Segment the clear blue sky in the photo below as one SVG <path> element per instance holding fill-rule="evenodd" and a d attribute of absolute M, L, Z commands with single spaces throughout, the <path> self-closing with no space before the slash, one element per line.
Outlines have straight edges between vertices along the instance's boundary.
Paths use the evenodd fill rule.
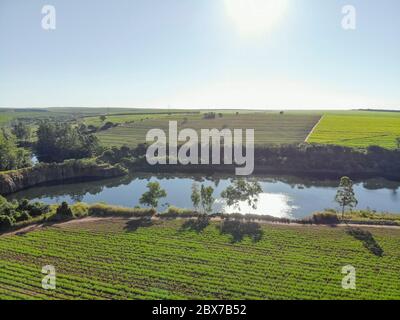
<path fill-rule="evenodd" d="M 217 107 L 252 108 L 344 108 L 367 107 L 394 108 L 400 106 L 400 0 L 286 0 L 286 6 L 270 7 L 276 0 L 245 0 L 250 7 L 240 7 L 240 0 L 49 0 L 0 0 L 0 106 L 7 107 L 95 106 L 104 107 L 173 107 L 213 108 Z M 341 28 L 342 5 L 353 4 L 357 11 L 357 28 L 353 31 L 346 31 Z M 53 4 L 56 9 L 56 31 L 46 31 L 41 28 L 42 5 Z"/>

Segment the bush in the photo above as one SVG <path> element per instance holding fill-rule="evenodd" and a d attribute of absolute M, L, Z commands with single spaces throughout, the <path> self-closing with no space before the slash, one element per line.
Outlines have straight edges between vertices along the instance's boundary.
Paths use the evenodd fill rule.
<path fill-rule="evenodd" d="M 56 215 L 62 217 L 70 218 L 74 217 L 73 213 L 71 209 L 67 203 L 66 202 L 62 202 L 62 204 L 58 207 L 56 211 Z"/>
<path fill-rule="evenodd" d="M 200 214 L 189 209 L 185 209 L 179 208 L 172 206 L 170 206 L 167 210 L 166 212 L 160 214 L 161 217 L 166 217 L 170 218 L 179 217 L 198 217 Z"/>
<path fill-rule="evenodd" d="M 310 223 L 317 224 L 322 224 L 333 225 L 341 223 L 336 213 L 324 212 L 326 213 L 314 213 L 311 219 L 304 219 L 305 221 L 309 220 Z"/>
<path fill-rule="evenodd" d="M 88 212 L 89 216 L 112 217 L 151 217 L 157 213 L 155 209 L 132 208 L 128 208 L 116 206 L 112 206 L 104 204 L 95 204 L 90 206 Z"/>
<path fill-rule="evenodd" d="M 24 221 L 28 221 L 32 218 L 29 214 L 28 212 L 24 211 L 19 213 L 19 212 L 14 215 L 14 217 L 16 221 L 17 222 Z"/>
<path fill-rule="evenodd" d="M 30 203 L 27 199 L 22 199 L 19 203 L 17 209 L 19 211 L 24 211 L 28 212 L 30 216 L 34 217 L 42 215 L 48 213 L 50 210 L 50 206 L 46 204 L 39 202 Z"/>
<path fill-rule="evenodd" d="M 15 219 L 13 217 L 4 215 L 0 215 L 0 230 L 7 230 L 11 228 L 15 223 Z"/>
<path fill-rule="evenodd" d="M 88 215 L 89 213 L 89 207 L 88 205 L 84 203 L 78 202 L 71 206 L 72 214 L 73 212 L 74 217 L 84 217 Z"/>
<path fill-rule="evenodd" d="M 203 116 L 203 119 L 215 119 L 216 117 L 216 113 L 214 112 L 207 112 L 209 113 L 205 113 Z"/>
<path fill-rule="evenodd" d="M 113 123 L 114 122 L 109 121 L 105 123 L 99 130 L 103 131 L 106 130 L 107 130 L 116 126 L 118 125 Z"/>

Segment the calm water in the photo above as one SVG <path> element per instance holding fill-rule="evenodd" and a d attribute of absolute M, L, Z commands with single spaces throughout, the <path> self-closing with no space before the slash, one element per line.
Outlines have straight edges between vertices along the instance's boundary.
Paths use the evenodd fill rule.
<path fill-rule="evenodd" d="M 220 198 L 220 194 L 230 183 L 229 177 L 215 176 L 208 178 L 193 176 L 161 176 L 141 175 L 100 181 L 36 187 L 11 195 L 10 199 L 19 199 L 24 198 L 41 201 L 48 203 L 58 203 L 64 201 L 71 203 L 78 201 L 89 203 L 104 202 L 117 205 L 132 207 L 138 205 L 141 194 L 146 191 L 146 184 L 150 181 L 158 181 L 167 192 L 167 198 L 161 199 L 159 210 L 165 209 L 169 204 L 184 208 L 191 208 L 190 194 L 192 183 L 197 182 L 215 187 L 214 195 L 217 200 L 214 206 L 214 211 L 230 213 L 237 210 L 227 207 Z M 259 198 L 257 210 L 250 209 L 244 202 L 240 207 L 242 213 L 266 214 L 278 217 L 300 218 L 307 216 L 316 211 L 328 208 L 339 208 L 334 201 L 338 181 L 322 181 L 290 177 L 273 177 L 261 176 L 256 178 L 261 184 L 263 191 Z M 359 203 L 357 208 L 400 213 L 400 183 L 392 182 L 380 179 L 375 179 L 355 183 L 355 190 Z"/>

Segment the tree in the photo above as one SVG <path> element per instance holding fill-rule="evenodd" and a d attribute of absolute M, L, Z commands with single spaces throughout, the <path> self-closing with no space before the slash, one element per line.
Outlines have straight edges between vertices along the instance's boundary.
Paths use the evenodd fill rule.
<path fill-rule="evenodd" d="M 353 182 L 350 178 L 345 176 L 341 178 L 340 182 L 335 199 L 336 202 L 339 203 L 342 208 L 342 218 L 344 217 L 345 209 L 345 207 L 353 208 L 353 207 L 357 206 L 358 202 L 355 196 L 355 194 L 353 188 Z"/>
<path fill-rule="evenodd" d="M 149 182 L 147 185 L 148 191 L 143 194 L 139 200 L 141 204 L 147 205 L 153 208 L 157 208 L 159 199 L 167 196 L 165 189 L 161 189 L 160 184 L 157 182 Z"/>
<path fill-rule="evenodd" d="M 205 213 L 211 213 L 212 211 L 212 207 L 214 203 L 215 200 L 213 196 L 214 189 L 210 186 L 208 187 L 204 187 L 204 185 L 201 185 L 201 193 L 200 191 L 201 197 L 201 204 Z"/>
<path fill-rule="evenodd" d="M 216 117 L 216 113 L 214 112 L 207 112 L 209 113 L 205 113 L 203 116 L 204 119 L 215 119 Z"/>
<path fill-rule="evenodd" d="M 31 136 L 31 127 L 29 126 L 25 123 L 21 121 L 17 121 L 12 124 L 11 129 L 12 133 L 17 137 L 17 139 L 24 141 L 29 140 Z"/>
<path fill-rule="evenodd" d="M 192 189 L 191 200 L 196 211 L 197 211 L 201 201 L 201 196 L 198 184 L 194 183 L 193 182 Z"/>
<path fill-rule="evenodd" d="M 22 168 L 27 167 L 31 165 L 30 155 L 29 152 L 22 148 L 18 148 L 13 140 L 14 139 L 4 137 L 4 135 L 0 135 L 0 171 L 5 170 L 10 170 Z"/>
<path fill-rule="evenodd" d="M 99 117 L 102 122 L 103 122 L 108 118 L 104 115 L 102 115 Z"/>
<path fill-rule="evenodd" d="M 233 182 L 233 185 L 229 186 L 221 193 L 221 197 L 225 200 L 228 206 L 233 206 L 239 209 L 239 203 L 243 201 L 247 201 L 248 205 L 255 209 L 257 208 L 258 199 L 259 195 L 262 191 L 260 184 L 256 181 L 252 182 L 248 182 L 243 179 L 238 179 Z"/>
<path fill-rule="evenodd" d="M 398 150 L 400 150 L 400 137 L 397 137 L 396 140 L 396 145 Z"/>
<path fill-rule="evenodd" d="M 74 216 L 72 211 L 67 202 L 62 202 L 62 204 L 61 205 L 57 207 L 56 212 L 57 215 L 61 217 L 70 218 L 71 218 Z"/>
<path fill-rule="evenodd" d="M 42 121 L 39 125 L 37 132 L 38 141 L 36 147 L 36 153 L 41 161 L 53 162 L 61 162 L 67 159 L 78 159 L 87 157 L 91 157 L 100 151 L 98 140 L 96 136 L 92 134 L 87 134 L 81 131 L 82 128 L 74 127 L 67 123 L 53 122 L 46 122 Z"/>

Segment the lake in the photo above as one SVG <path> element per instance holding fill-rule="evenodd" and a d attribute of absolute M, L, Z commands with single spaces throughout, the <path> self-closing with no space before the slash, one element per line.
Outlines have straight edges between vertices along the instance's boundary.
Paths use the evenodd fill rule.
<path fill-rule="evenodd" d="M 238 209 L 226 207 L 219 194 L 231 183 L 229 176 L 214 176 L 207 178 L 194 175 L 164 175 L 160 176 L 154 175 L 137 175 L 120 178 L 97 181 L 41 186 L 29 189 L 10 195 L 7 199 L 20 199 L 25 198 L 31 200 L 40 201 L 51 204 L 65 201 L 71 204 L 78 201 L 89 203 L 104 202 L 111 204 L 130 207 L 139 205 L 139 198 L 146 190 L 146 186 L 149 181 L 157 181 L 167 191 L 167 197 L 160 200 L 159 210 L 165 210 L 168 204 L 183 208 L 192 208 L 190 197 L 191 193 L 191 187 L 194 182 L 201 183 L 207 186 L 212 186 L 215 190 L 214 195 L 216 199 L 214 207 L 215 212 L 223 212 L 227 213 L 238 212 Z M 264 193 L 260 194 L 258 205 L 256 210 L 249 208 L 245 202 L 240 204 L 240 213 L 266 214 L 277 217 L 300 218 L 306 217 L 319 210 L 330 208 L 339 209 L 338 205 L 334 202 L 338 181 L 309 179 L 287 176 L 258 176 L 251 179 L 257 179 L 261 185 Z M 355 183 L 354 189 L 359 203 L 357 209 L 368 209 L 386 212 L 400 213 L 400 183 L 388 181 L 383 179 L 372 179 Z"/>

